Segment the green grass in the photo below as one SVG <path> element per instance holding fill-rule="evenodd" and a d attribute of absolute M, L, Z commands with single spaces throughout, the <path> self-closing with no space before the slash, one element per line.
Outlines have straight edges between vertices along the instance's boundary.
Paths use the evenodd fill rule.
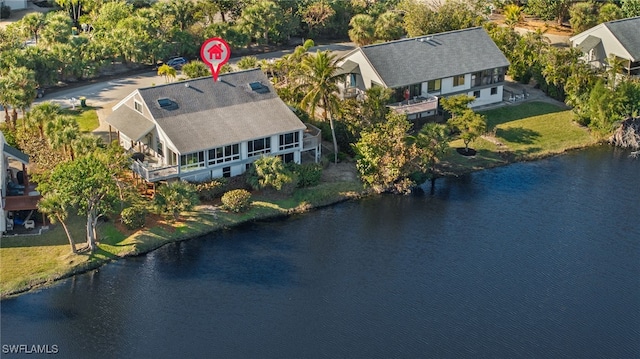
<path fill-rule="evenodd" d="M 99 127 L 99 121 L 97 113 L 95 108 L 89 106 L 87 107 L 78 107 L 74 110 L 70 109 L 63 109 L 62 112 L 63 114 L 70 115 L 75 117 L 79 125 L 81 132 L 90 132 L 94 130 Z"/>
<path fill-rule="evenodd" d="M 573 120 L 573 115 L 570 110 L 565 110 L 556 105 L 540 102 L 534 102 L 513 106 L 509 106 L 482 112 L 487 118 L 489 135 L 475 140 L 469 146 L 476 150 L 478 155 L 471 157 L 461 156 L 454 148 L 465 147 L 460 139 L 451 142 L 449 150 L 444 157 L 440 165 L 441 171 L 446 174 L 458 174 L 480 169 L 503 165 L 515 161 L 534 159 L 560 153 L 570 149 L 588 146 L 596 143 L 599 139 L 590 133 L 587 129 L 576 124 Z"/>

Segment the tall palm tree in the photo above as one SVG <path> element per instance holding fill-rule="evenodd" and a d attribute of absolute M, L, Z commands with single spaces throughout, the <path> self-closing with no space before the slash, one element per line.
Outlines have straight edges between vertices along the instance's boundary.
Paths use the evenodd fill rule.
<path fill-rule="evenodd" d="M 60 106 L 56 104 L 47 101 L 38 105 L 34 106 L 30 113 L 28 117 L 25 117 L 25 123 L 30 126 L 37 127 L 39 131 L 41 139 L 45 137 L 45 133 L 44 130 L 47 123 L 53 121 L 60 112 Z"/>
<path fill-rule="evenodd" d="M 348 32 L 349 38 L 359 46 L 367 45 L 373 43 L 374 39 L 375 29 L 375 24 L 373 19 L 370 15 L 363 14 L 356 15 L 350 20 L 349 25 L 351 28 Z"/>
<path fill-rule="evenodd" d="M 323 109 L 322 116 L 324 121 L 329 120 L 331 129 L 334 148 L 334 161 L 337 163 L 338 148 L 335 133 L 334 123 L 332 115 L 337 112 L 338 106 L 338 89 L 337 84 L 340 76 L 335 74 L 339 68 L 337 62 L 341 60 L 328 51 L 317 51 L 315 55 L 308 55 L 303 58 L 301 65 L 301 71 L 299 79 L 299 84 L 296 89 L 303 92 L 305 95 L 299 104 L 304 108 L 309 110 L 314 118 L 316 114 L 316 109 L 319 105 Z"/>
<path fill-rule="evenodd" d="M 12 125 L 14 129 L 18 118 L 17 108 L 20 109 L 24 115 L 25 109 L 29 107 L 35 98 L 36 90 L 35 72 L 25 67 L 16 67 L 11 69 L 3 80 L 2 90 L 9 92 L 3 95 L 3 101 L 8 100 L 8 104 L 12 107 Z"/>
<path fill-rule="evenodd" d="M 75 158 L 74 154 L 72 144 L 80 134 L 79 126 L 74 117 L 63 115 L 57 115 L 54 120 L 48 123 L 45 130 L 50 146 L 54 149 L 62 148 L 63 152 L 72 160 Z"/>

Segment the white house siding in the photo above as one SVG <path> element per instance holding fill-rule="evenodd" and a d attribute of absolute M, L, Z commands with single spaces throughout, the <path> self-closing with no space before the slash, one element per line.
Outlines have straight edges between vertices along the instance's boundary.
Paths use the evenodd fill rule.
<path fill-rule="evenodd" d="M 256 156 L 248 157 L 248 140 L 239 144 L 240 154 L 241 159 L 208 166 L 209 157 L 208 153 L 209 149 L 205 150 L 205 167 L 200 169 L 183 172 L 180 173 L 180 178 L 187 181 L 200 182 L 215 178 L 219 178 L 223 177 L 225 167 L 230 167 L 230 177 L 240 175 L 246 171 L 246 165 L 262 157 Z M 269 156 L 278 156 L 293 153 L 294 157 L 294 162 L 299 164 L 301 161 L 301 152 L 303 145 L 303 131 L 299 131 L 299 140 L 296 147 L 290 148 L 279 152 L 279 138 L 280 134 L 269 136 L 271 145 Z"/>
<path fill-rule="evenodd" d="M 441 85 L 441 89 L 440 94 L 445 95 L 453 93 L 457 93 L 471 88 L 471 74 L 465 74 L 464 84 L 457 86 L 453 85 L 454 81 L 454 77 L 449 77 L 442 80 Z M 423 86 L 427 86 L 425 82 Z"/>
<path fill-rule="evenodd" d="M 382 85 L 382 80 L 378 76 L 375 70 L 371 66 L 366 58 L 359 48 L 343 60 L 350 60 L 358 64 L 360 70 L 361 76 L 358 76 L 357 80 L 362 81 L 362 85 L 364 85 L 364 89 L 370 89 L 372 85 L 372 81 Z M 357 84 L 360 85 L 360 83 Z"/>
<path fill-rule="evenodd" d="M 503 97 L 503 85 L 494 86 L 497 88 L 497 93 L 491 96 L 491 90 L 493 87 L 487 88 L 483 88 L 479 90 L 474 90 L 476 91 L 480 91 L 480 96 L 476 98 L 476 100 L 469 105 L 472 108 L 495 103 L 502 101 Z M 470 96 L 474 96 L 474 91 L 471 91 L 467 93 Z"/>
<path fill-rule="evenodd" d="M 603 49 L 598 49 L 601 51 L 596 51 L 595 58 L 590 59 L 585 57 L 586 60 L 591 61 L 604 61 L 612 54 L 624 59 L 629 59 L 630 55 L 624 47 L 620 43 L 618 39 L 612 34 L 610 30 L 603 25 L 600 25 L 575 36 L 570 39 L 570 40 L 575 48 L 580 44 L 590 35 L 601 39 Z"/>

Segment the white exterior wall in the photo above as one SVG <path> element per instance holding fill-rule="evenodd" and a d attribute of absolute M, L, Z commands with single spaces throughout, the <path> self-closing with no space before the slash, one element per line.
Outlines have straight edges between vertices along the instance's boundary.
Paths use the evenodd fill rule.
<path fill-rule="evenodd" d="M 360 49 L 347 56 L 343 61 L 350 60 L 358 64 L 360 69 L 362 82 L 365 89 L 370 89 L 372 85 L 372 80 L 380 84 L 383 84 L 382 80 L 378 76 L 375 70 L 371 66 L 366 58 Z"/>
<path fill-rule="evenodd" d="M 453 83 L 454 77 L 449 77 L 441 80 L 441 89 L 440 94 L 445 95 L 452 93 L 458 93 L 462 91 L 467 90 L 471 88 L 471 74 L 465 74 L 464 84 L 458 86 L 454 86 Z M 426 84 L 422 86 L 426 86 Z"/>
<path fill-rule="evenodd" d="M 235 176 L 240 175 L 246 171 L 246 165 L 253 162 L 262 156 L 258 156 L 248 157 L 248 140 L 239 144 L 240 155 L 240 159 L 238 160 L 207 166 L 209 160 L 208 153 L 209 149 L 204 150 L 206 167 L 196 170 L 180 173 L 180 178 L 184 180 L 198 182 L 206 181 L 215 178 L 219 178 L 223 177 L 223 169 L 230 166 L 230 176 Z M 298 131 L 299 135 L 299 140 L 296 147 L 290 148 L 279 152 L 279 138 L 280 134 L 270 136 L 271 151 L 267 156 L 275 156 L 293 153 L 294 157 L 294 162 L 299 164 L 301 161 L 301 151 L 303 147 L 303 131 Z"/>
<path fill-rule="evenodd" d="M 604 56 L 605 57 L 591 60 L 606 60 L 608 56 L 612 54 L 624 59 L 630 59 L 631 57 L 627 50 L 623 47 L 615 36 L 602 24 L 595 27 L 570 38 L 573 47 L 576 47 L 580 44 L 590 35 L 601 39 L 604 50 Z"/>
<path fill-rule="evenodd" d="M 497 94 L 491 95 L 491 87 L 487 88 L 483 88 L 480 90 L 480 96 L 468 106 L 472 108 L 485 105 L 501 102 L 503 98 L 503 85 L 497 85 Z M 467 93 L 469 96 L 473 96 L 474 92 L 475 91 L 471 91 Z"/>

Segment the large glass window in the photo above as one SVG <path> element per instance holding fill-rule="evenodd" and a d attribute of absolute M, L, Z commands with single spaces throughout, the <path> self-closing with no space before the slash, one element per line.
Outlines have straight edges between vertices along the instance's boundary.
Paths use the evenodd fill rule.
<path fill-rule="evenodd" d="M 295 132 L 284 134 L 279 136 L 279 150 L 284 150 L 297 147 L 297 146 L 299 142 L 299 132 Z"/>
<path fill-rule="evenodd" d="M 436 92 L 441 90 L 441 80 L 439 79 L 435 80 L 428 81 L 428 85 L 427 86 L 428 92 Z"/>
<path fill-rule="evenodd" d="M 180 163 L 182 171 L 188 171 L 197 169 L 205 167 L 204 151 L 199 151 L 201 152 L 196 152 L 180 156 Z"/>
<path fill-rule="evenodd" d="M 259 139 L 258 140 L 248 141 L 248 157 L 258 156 L 258 155 L 270 153 L 271 152 L 270 143 L 270 137 Z"/>
<path fill-rule="evenodd" d="M 164 156 L 164 147 L 163 142 L 162 142 L 158 140 L 157 143 L 157 151 L 156 151 L 159 156 Z"/>
<path fill-rule="evenodd" d="M 208 164 L 211 165 L 232 161 L 240 159 L 240 153 L 238 144 L 230 145 L 216 148 L 208 151 Z"/>
<path fill-rule="evenodd" d="M 453 79 L 453 86 L 460 86 L 464 85 L 465 81 L 465 75 L 461 75 L 457 76 L 454 76 Z"/>

